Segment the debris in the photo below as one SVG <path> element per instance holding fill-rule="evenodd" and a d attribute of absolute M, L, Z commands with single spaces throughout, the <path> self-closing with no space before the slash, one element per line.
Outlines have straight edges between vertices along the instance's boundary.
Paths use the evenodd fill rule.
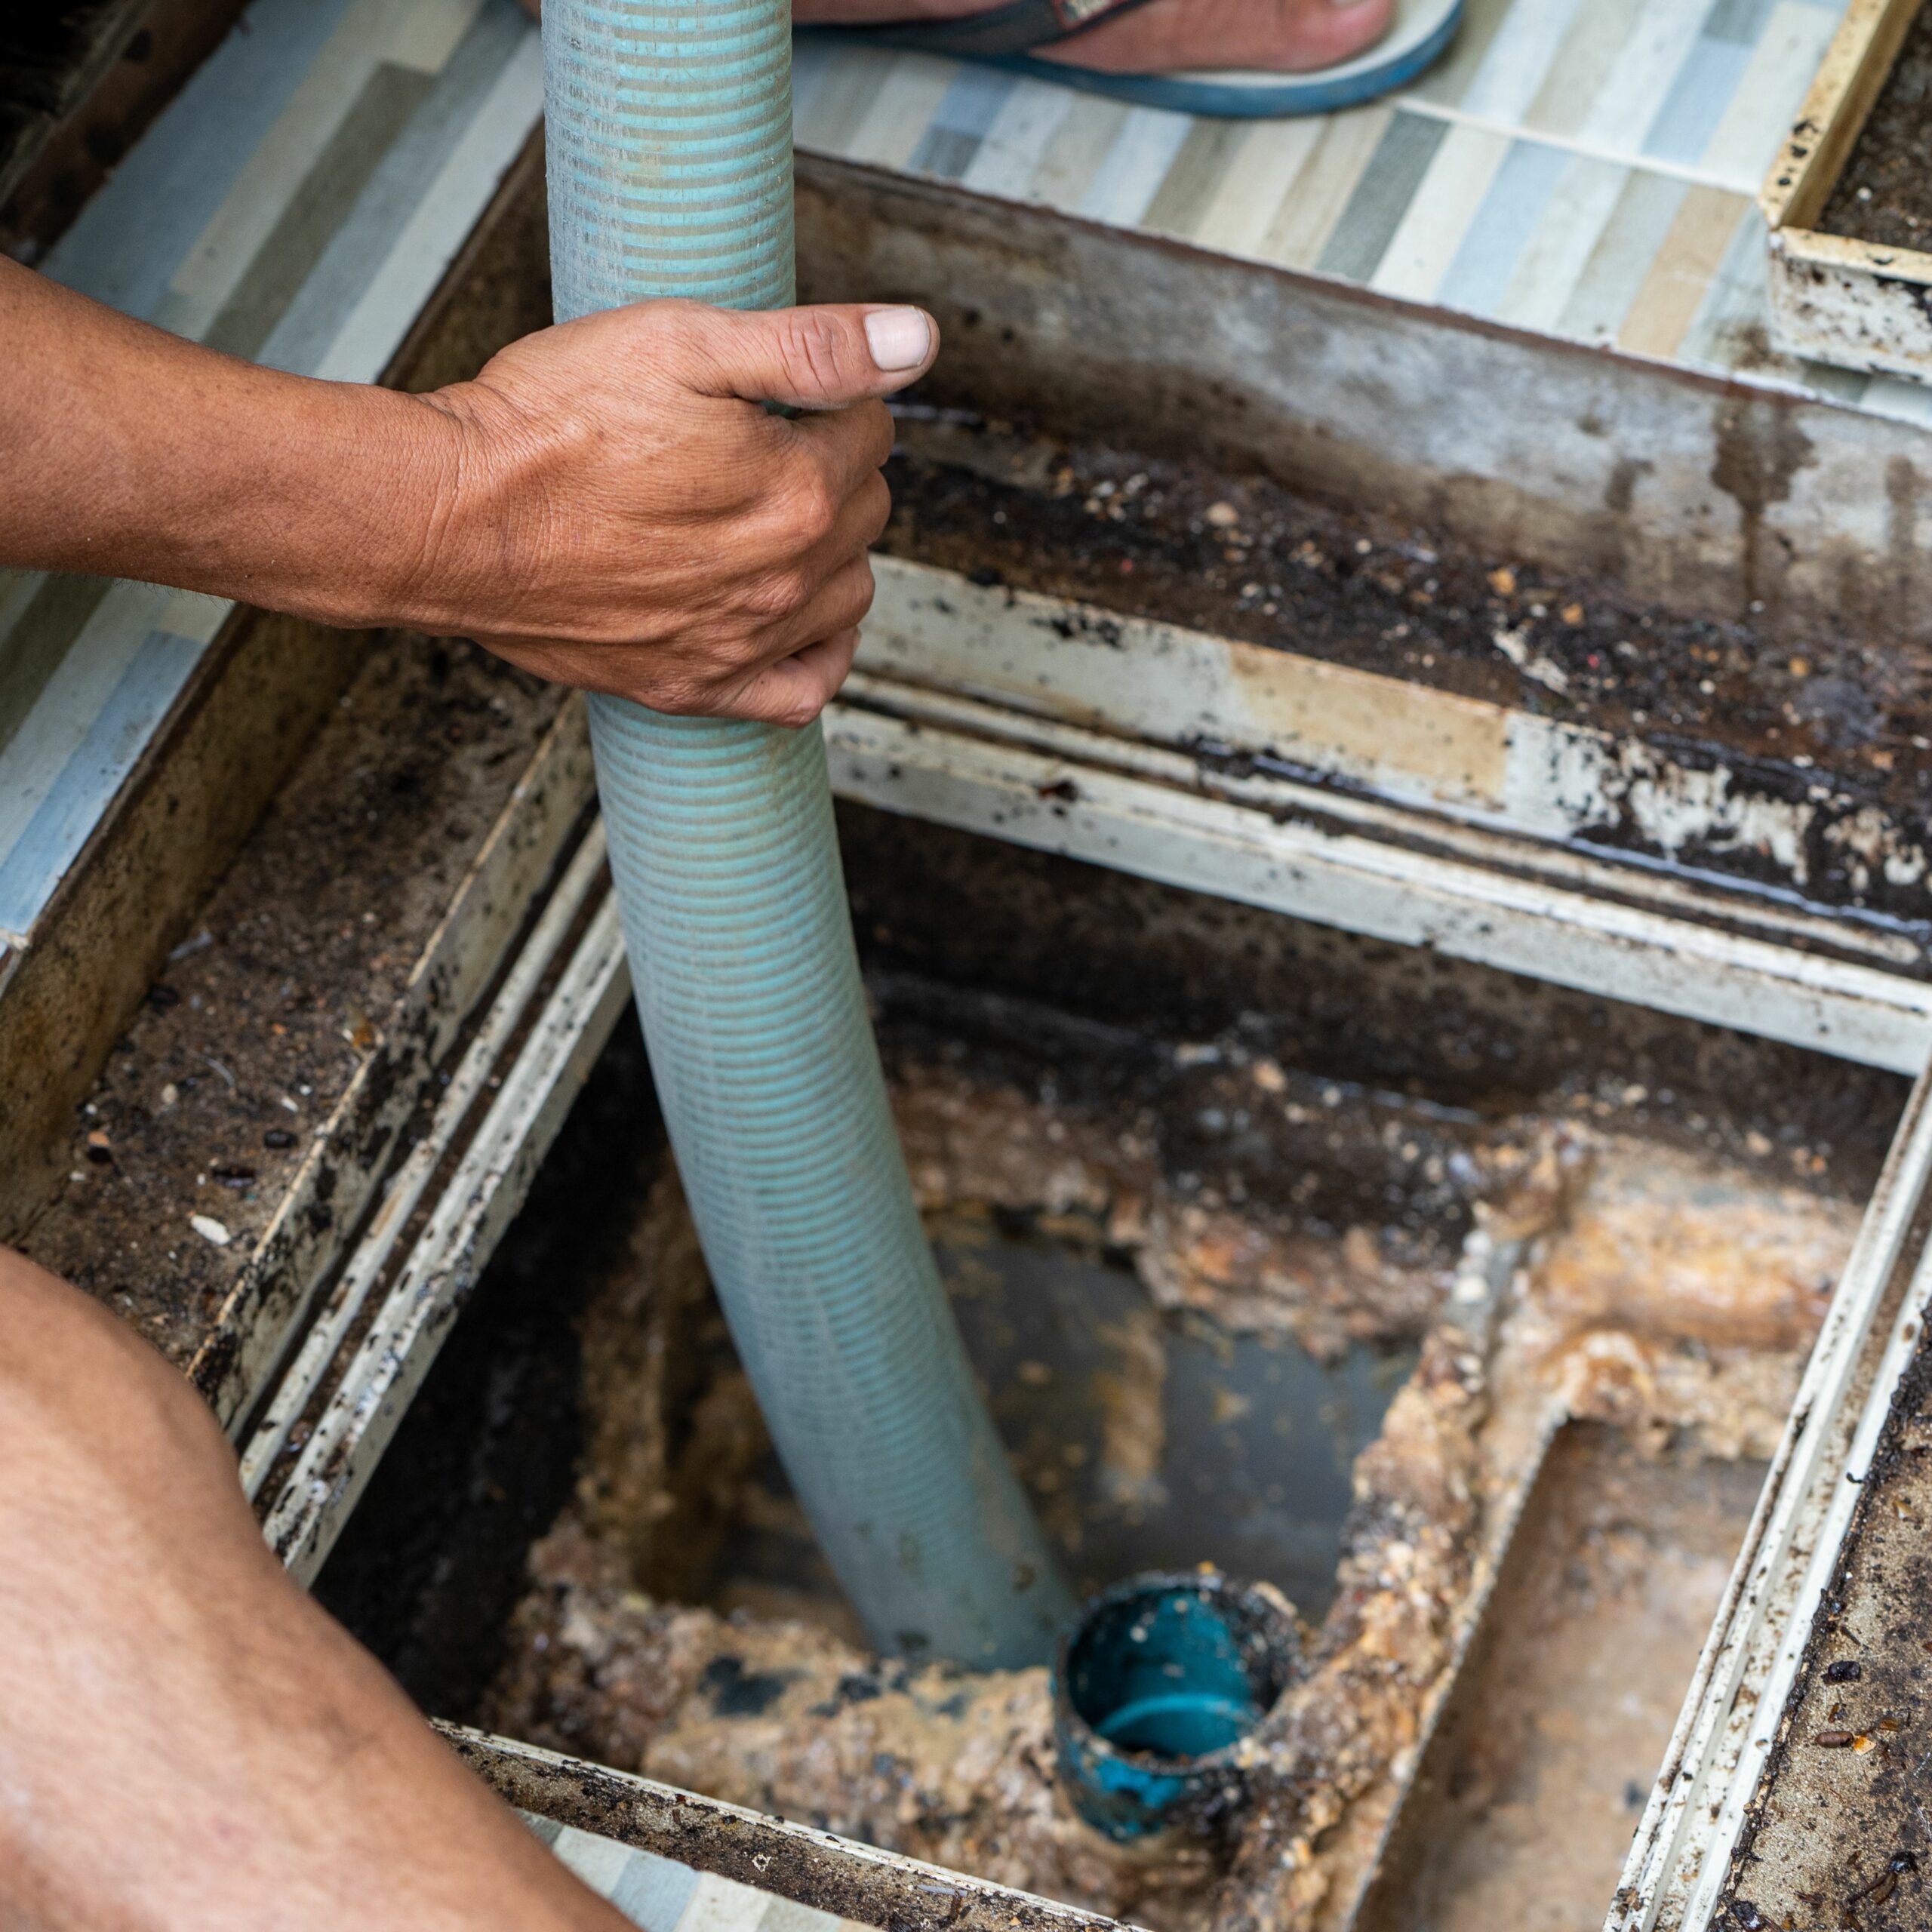
<path fill-rule="evenodd" d="M 1240 513 L 1233 504 L 1225 500 L 1220 500 L 1211 504 L 1205 512 L 1206 521 L 1212 526 L 1222 529 L 1231 528 L 1240 522 Z"/>
<path fill-rule="evenodd" d="M 1568 674 L 1545 654 L 1531 654 L 1528 626 L 1500 627 L 1491 634 L 1493 644 L 1522 674 L 1559 694 L 1567 694 L 1569 686 Z"/>

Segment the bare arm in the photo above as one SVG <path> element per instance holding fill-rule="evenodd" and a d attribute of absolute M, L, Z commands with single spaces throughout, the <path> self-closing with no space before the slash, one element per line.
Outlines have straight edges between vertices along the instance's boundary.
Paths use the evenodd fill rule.
<path fill-rule="evenodd" d="M 291 1583 L 268 1552 L 238 1487 L 232 1454 L 199 1398 L 152 1350 L 76 1291 L 0 1249 L 0 1927 L 6 1932 L 623 1932 L 625 1921 L 568 1873 L 434 1736 L 382 1669 Z"/>
<path fill-rule="evenodd" d="M 9 361 L 0 395 L 0 564 L 136 577 L 214 592 L 338 625 L 397 625 L 469 636 L 546 677 L 636 697 L 658 708 L 804 721 L 837 688 L 872 592 L 865 552 L 883 527 L 889 503 L 878 469 L 891 448 L 890 419 L 878 399 L 924 372 L 937 337 L 921 311 L 830 307 L 740 316 L 680 303 L 648 303 L 537 333 L 502 352 L 473 380 L 421 397 L 266 371 L 148 328 L 0 259 L 0 337 Z M 825 412 L 786 422 L 764 411 L 761 398 Z"/>

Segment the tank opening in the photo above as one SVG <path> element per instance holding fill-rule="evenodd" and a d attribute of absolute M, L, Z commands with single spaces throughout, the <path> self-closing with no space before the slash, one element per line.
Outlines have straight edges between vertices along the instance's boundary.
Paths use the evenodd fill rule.
<path fill-rule="evenodd" d="M 1595 1925 L 1665 1746 L 1703 1616 L 1715 1597 L 1888 1134 L 1898 1082 L 970 838 L 861 813 L 848 816 L 847 860 L 902 1145 L 979 1377 L 1020 1475 L 1083 1591 L 1209 1561 L 1292 1601 L 1305 1667 L 1235 1751 L 1269 1763 L 1211 1831 L 1112 1839 L 1068 1798 L 1047 1670 L 979 1673 L 873 1655 L 836 1597 L 777 1473 L 661 1149 L 648 1134 L 613 1143 L 648 1077 L 631 1032 L 622 1032 L 321 1577 L 319 1590 L 435 1713 L 1171 1932 L 1213 1924 L 1232 1884 L 1300 1841 L 1337 1927 L 1356 1909 L 1424 1744 L 1427 1786 L 1392 1840 L 1423 1889 L 1378 1894 L 1378 1924 L 1404 1924 L 1416 1897 L 1528 1896 L 1558 1830 L 1579 1854 L 1559 1924 Z M 1477 1737 L 1515 1739 L 1466 1774 L 1458 1685 L 1475 1686 Z M 1499 1701 L 1522 1655 L 1542 1657 L 1530 1727 Z M 1615 1448 L 1615 1467 L 1564 1451 L 1580 1424 Z M 1141 1728 L 1141 1710 L 1115 1744 L 1222 1743 Z M 1549 1589 L 1509 1580 L 1546 1544 Z"/>

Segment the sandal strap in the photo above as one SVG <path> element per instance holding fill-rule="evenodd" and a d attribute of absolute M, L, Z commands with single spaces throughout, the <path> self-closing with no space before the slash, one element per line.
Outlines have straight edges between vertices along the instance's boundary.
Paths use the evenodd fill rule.
<path fill-rule="evenodd" d="M 1145 3 L 1145 0 L 1010 0 L 987 12 L 955 19 L 898 23 L 886 30 L 884 37 L 937 54 L 981 57 L 1014 54 L 1069 38 L 1117 14 Z"/>

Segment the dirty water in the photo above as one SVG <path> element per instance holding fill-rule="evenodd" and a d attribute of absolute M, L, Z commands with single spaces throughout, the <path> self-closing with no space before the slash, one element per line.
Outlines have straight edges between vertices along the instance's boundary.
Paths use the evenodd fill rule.
<path fill-rule="evenodd" d="M 1524 1497 L 1557 1491 L 1521 1561 L 1574 1590 L 1515 1629 L 1538 1752 L 1457 1851 L 1457 1897 L 1522 1898 L 1565 1807 L 1589 1811 L 1587 1884 L 1631 1826 L 1628 1786 L 1652 1775 L 1696 1648 L 1677 1656 L 1721 1580 L 1857 1217 L 1854 1203 L 1766 1170 L 1558 1118 L 1466 1125 L 1461 1216 L 1524 1260 L 1476 1327 L 1456 1312 L 1455 1255 L 1364 1221 L 1317 1229 L 1264 1203 L 1205 1207 L 1192 1170 L 1171 1171 L 1117 1114 L 1065 1099 L 1048 1103 L 946 1057 L 894 1057 L 894 1094 L 912 1173 L 995 1418 L 1083 1586 L 1154 1562 L 1213 1558 L 1286 1585 L 1304 1618 L 1311 1669 L 1257 1740 L 1258 1801 L 1234 1842 L 1124 1850 L 1079 1825 L 1054 1789 L 1046 1673 L 917 1669 L 872 1656 L 817 1571 L 717 1316 L 672 1175 L 663 1176 L 583 1318 L 585 1450 L 572 1500 L 537 1543 L 495 1681 L 472 1715 L 497 1730 L 1155 1927 L 1340 1924 L 1371 1875 L 1374 1840 L 1402 1794 L 1404 1767 L 1441 1704 Z M 1272 1062 L 1238 1069 L 1263 1138 L 1294 1128 L 1287 1078 Z M 1563 1417 L 1592 1420 L 1609 1461 L 1572 1476 L 1566 1447 L 1539 1484 L 1543 1446 Z M 1649 1675 L 1640 1698 L 1604 1694 L 1641 1662 Z"/>
<path fill-rule="evenodd" d="M 1921 5 L 1900 48 L 1900 52 L 1817 222 L 1821 230 L 1878 245 L 1932 254 L 1932 177 L 1926 165 L 1928 138 L 1932 137 L 1932 8 Z"/>
<path fill-rule="evenodd" d="M 1233 1329 L 1195 1309 L 1162 1311 L 1124 1261 L 983 1209 L 943 1211 L 928 1220 L 943 1279 L 994 1420 L 1076 1592 L 1084 1598 L 1131 1574 L 1211 1564 L 1234 1576 L 1266 1576 L 1307 1617 L 1319 1618 L 1332 1597 L 1354 1463 L 1418 1358 L 1412 1343 L 1350 1347 L 1322 1360 L 1281 1331 Z M 775 1457 L 765 1457 L 749 1476 L 743 1521 L 722 1549 L 715 1607 L 807 1614 L 857 1638 Z"/>
<path fill-rule="evenodd" d="M 1755 1457 L 1724 1460 L 1679 1448 L 1647 1453 L 1625 1434 L 1585 1423 L 1566 1429 L 1553 1447 L 1515 1537 L 1481 1638 L 1426 1758 L 1359 1922 L 1361 1932 L 1593 1932 L 1599 1926 L 1665 1753 L 1679 1706 L 1753 1510 L 1766 1464 Z"/>

